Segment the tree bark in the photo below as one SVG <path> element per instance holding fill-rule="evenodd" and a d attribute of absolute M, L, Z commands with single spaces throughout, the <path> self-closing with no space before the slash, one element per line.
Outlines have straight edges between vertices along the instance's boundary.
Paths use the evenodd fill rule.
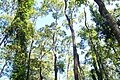
<path fill-rule="evenodd" d="M 33 39 L 30 47 L 30 50 L 28 60 L 28 65 L 27 76 L 26 80 L 29 80 L 29 76 L 30 68 L 30 59 L 32 48 L 34 40 L 33 42 Z"/>
<path fill-rule="evenodd" d="M 57 28 L 55 28 L 55 32 L 53 34 L 53 48 L 54 60 L 54 68 L 55 76 L 54 80 L 57 80 L 58 67 L 57 66 L 57 60 L 56 51 L 57 53 L 55 42 L 56 44 L 57 38 L 56 31 L 57 33 L 56 29 Z M 57 17 L 56 15 L 55 22 L 55 27 L 57 26 Z"/>
<path fill-rule="evenodd" d="M 79 72 L 78 71 L 79 66 L 80 68 L 80 72 L 83 72 L 84 73 L 80 65 L 79 60 L 79 56 L 77 52 L 76 41 L 74 28 L 73 30 L 73 23 L 66 13 L 67 5 L 67 0 L 64 0 L 65 4 L 65 6 L 64 13 L 66 18 L 68 22 L 68 25 L 70 29 L 72 38 L 73 49 L 74 63 L 74 78 L 75 80 L 79 80 L 78 74 Z M 85 80 L 85 77 L 81 74 L 83 80 Z M 71 12 L 71 16 L 72 18 L 72 14 Z"/>
<path fill-rule="evenodd" d="M 115 37 L 117 40 L 120 46 L 120 30 L 118 24 L 117 26 L 117 21 L 113 18 L 106 8 L 105 5 L 102 0 L 93 0 L 98 4 L 99 8 L 99 11 L 102 17 L 103 16 L 104 17 L 109 24 L 108 24 L 113 32 Z"/>

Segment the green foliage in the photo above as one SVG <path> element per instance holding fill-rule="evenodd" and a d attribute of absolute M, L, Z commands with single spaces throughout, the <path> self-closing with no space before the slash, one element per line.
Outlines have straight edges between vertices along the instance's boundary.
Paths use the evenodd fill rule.
<path fill-rule="evenodd" d="M 80 6 L 83 4 L 84 4 L 88 1 L 86 0 L 75 0 L 77 5 Z"/>
<path fill-rule="evenodd" d="M 59 72 L 64 72 L 64 70 L 65 66 L 64 61 L 58 61 L 57 63 L 58 69 L 61 71 Z"/>

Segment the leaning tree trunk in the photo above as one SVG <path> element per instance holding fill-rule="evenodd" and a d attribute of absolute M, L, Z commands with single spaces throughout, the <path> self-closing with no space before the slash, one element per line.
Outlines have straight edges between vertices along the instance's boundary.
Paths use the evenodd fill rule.
<path fill-rule="evenodd" d="M 71 31 L 72 41 L 73 45 L 73 49 L 74 63 L 74 78 L 75 80 L 79 80 L 78 75 L 78 69 L 77 56 L 77 52 L 75 38 L 75 33 L 73 28 L 73 24 L 72 26 L 71 23 L 70 19 L 69 19 L 67 14 L 66 13 L 67 5 L 67 1 L 65 0 L 65 15 L 68 22 L 69 27 Z"/>
<path fill-rule="evenodd" d="M 66 18 L 68 22 L 68 25 L 70 29 L 72 38 L 73 49 L 74 63 L 74 78 L 75 80 L 79 80 L 78 72 L 79 74 L 78 69 L 79 68 L 81 73 L 84 73 L 80 65 L 79 58 L 79 54 L 78 56 L 76 44 L 75 32 L 73 28 L 73 23 L 66 13 L 67 5 L 67 0 L 64 0 L 65 4 L 65 6 L 64 13 Z M 81 74 L 83 80 L 85 80 L 85 78 L 83 74 Z M 72 16 L 72 15 L 71 14 L 71 16 Z"/>
<path fill-rule="evenodd" d="M 98 4 L 99 8 L 99 11 L 102 17 L 103 16 L 104 17 L 109 24 L 108 24 L 112 30 L 114 34 L 114 35 L 117 40 L 120 46 L 120 31 L 119 26 L 118 26 L 116 21 L 111 15 L 106 8 L 105 5 L 102 0 L 93 0 Z"/>
<path fill-rule="evenodd" d="M 86 12 L 84 8 L 85 20 L 85 26 L 87 29 L 89 33 L 89 37 L 91 45 L 90 46 L 92 47 L 96 57 L 96 61 L 94 57 L 93 58 L 93 65 L 95 69 L 96 73 L 98 77 L 98 80 L 103 80 L 103 66 L 100 65 L 102 65 L 101 58 L 101 57 L 97 49 L 96 48 L 92 38 L 92 34 L 91 36 L 92 33 L 89 28 L 87 24 L 87 21 Z M 98 72 L 97 64 L 98 63 L 99 70 Z M 96 62 L 97 62 L 97 63 L 96 64 Z"/>

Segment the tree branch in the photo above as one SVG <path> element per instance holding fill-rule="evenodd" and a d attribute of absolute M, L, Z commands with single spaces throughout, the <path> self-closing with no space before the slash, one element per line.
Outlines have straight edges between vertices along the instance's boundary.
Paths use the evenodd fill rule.
<path fill-rule="evenodd" d="M 108 25 L 110 26 L 111 30 L 113 30 L 114 35 L 117 40 L 120 46 L 120 31 L 119 26 L 118 26 L 116 21 L 111 15 L 106 8 L 104 2 L 103 4 L 102 0 L 94 0 L 98 5 L 99 6 L 99 10 L 100 14 L 104 17 L 109 24 Z"/>
<path fill-rule="evenodd" d="M 29 76 L 30 68 L 30 58 L 33 46 L 33 42 L 35 41 L 32 40 L 29 53 L 28 61 L 28 65 L 27 76 L 26 80 L 29 80 Z"/>

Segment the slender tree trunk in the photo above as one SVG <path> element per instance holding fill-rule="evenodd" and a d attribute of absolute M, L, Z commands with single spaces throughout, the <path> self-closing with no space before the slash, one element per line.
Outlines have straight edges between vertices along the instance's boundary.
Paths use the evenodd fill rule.
<path fill-rule="evenodd" d="M 102 17 L 103 16 L 104 17 L 109 24 L 108 24 L 113 32 L 115 37 L 117 40 L 120 46 L 120 30 L 119 26 L 118 26 L 116 21 L 111 15 L 106 8 L 105 5 L 102 0 L 93 0 L 98 4 L 99 8 L 99 11 Z"/>
<path fill-rule="evenodd" d="M 85 26 L 87 29 L 89 33 L 89 37 L 91 45 L 91 47 L 92 47 L 94 52 L 96 56 L 97 61 L 99 69 L 100 70 L 98 74 L 97 66 L 95 65 L 97 65 L 96 62 L 95 58 L 93 58 L 93 62 L 95 62 L 93 64 L 95 68 L 97 76 L 98 76 L 98 80 L 103 80 L 103 72 L 101 64 L 103 64 L 101 62 L 101 58 L 99 53 L 96 48 L 92 38 L 92 34 L 91 36 L 92 33 L 89 29 L 87 25 L 87 21 L 86 12 L 84 8 L 85 20 Z"/>
<path fill-rule="evenodd" d="M 67 80 L 68 80 L 68 74 L 70 62 L 70 58 L 68 58 L 67 70 Z"/>
<path fill-rule="evenodd" d="M 83 71 L 81 67 L 78 65 L 80 65 L 79 60 L 79 56 L 77 52 L 76 41 L 74 28 L 73 30 L 73 23 L 66 13 L 67 5 L 67 0 L 64 0 L 65 4 L 65 6 L 64 13 L 66 18 L 68 22 L 68 25 L 70 29 L 72 38 L 73 49 L 74 61 L 74 78 L 75 80 L 79 80 L 78 73 L 79 73 L 78 70 L 79 66 L 80 68 L 81 73 Z M 85 77 L 81 74 L 83 80 L 85 80 Z M 72 14 L 71 12 L 71 16 L 72 18 Z"/>
<path fill-rule="evenodd" d="M 85 80 L 85 75 L 83 70 L 81 66 L 80 67 L 79 56 L 77 53 L 77 60 L 78 58 L 77 62 L 78 60 L 78 65 L 81 75 L 83 80 Z"/>
<path fill-rule="evenodd" d="M 40 59 L 40 63 L 39 76 L 39 80 L 43 80 L 44 78 L 42 74 L 42 66 L 41 62 L 42 64 L 42 59 L 45 55 L 45 52 L 42 56 L 43 50 L 41 50 L 40 52 L 41 56 Z M 45 47 L 41 45 L 41 48 Z M 45 46 L 45 43 L 44 44 Z"/>
<path fill-rule="evenodd" d="M 79 80 L 78 75 L 78 67 L 77 56 L 77 52 L 75 38 L 75 33 L 73 29 L 73 25 L 71 25 L 71 20 L 69 19 L 67 14 L 66 13 L 67 5 L 67 1 L 65 0 L 65 15 L 68 22 L 69 27 L 71 31 L 72 41 L 73 45 L 73 49 L 74 63 L 74 78 L 75 80 Z"/>
<path fill-rule="evenodd" d="M 55 75 L 55 79 L 53 80 L 57 80 L 57 71 L 58 73 L 57 65 L 57 58 L 55 53 L 54 56 L 54 67 Z"/>
<path fill-rule="evenodd" d="M 57 64 L 57 60 L 56 51 L 57 53 L 55 42 L 56 44 L 57 38 L 56 32 L 58 31 L 56 31 L 57 21 L 57 17 L 56 15 L 55 22 L 55 32 L 53 34 L 53 48 L 54 60 L 54 66 L 55 78 L 54 80 L 57 80 L 57 75 L 58 71 Z M 57 12 L 57 11 L 56 10 L 56 12 Z"/>
<path fill-rule="evenodd" d="M 97 64 L 95 58 L 93 58 L 93 65 L 95 69 L 96 74 L 98 78 L 98 80 L 100 80 L 101 79 L 99 75 L 100 75 L 100 73 L 98 69 Z"/>
<path fill-rule="evenodd" d="M 41 61 L 40 64 L 40 80 L 43 80 L 42 72 Z"/>
<path fill-rule="evenodd" d="M 29 80 L 29 76 L 30 68 L 30 58 L 32 50 L 33 42 L 34 42 L 33 39 L 30 47 L 30 50 L 28 60 L 28 65 L 27 76 L 26 80 Z"/>

